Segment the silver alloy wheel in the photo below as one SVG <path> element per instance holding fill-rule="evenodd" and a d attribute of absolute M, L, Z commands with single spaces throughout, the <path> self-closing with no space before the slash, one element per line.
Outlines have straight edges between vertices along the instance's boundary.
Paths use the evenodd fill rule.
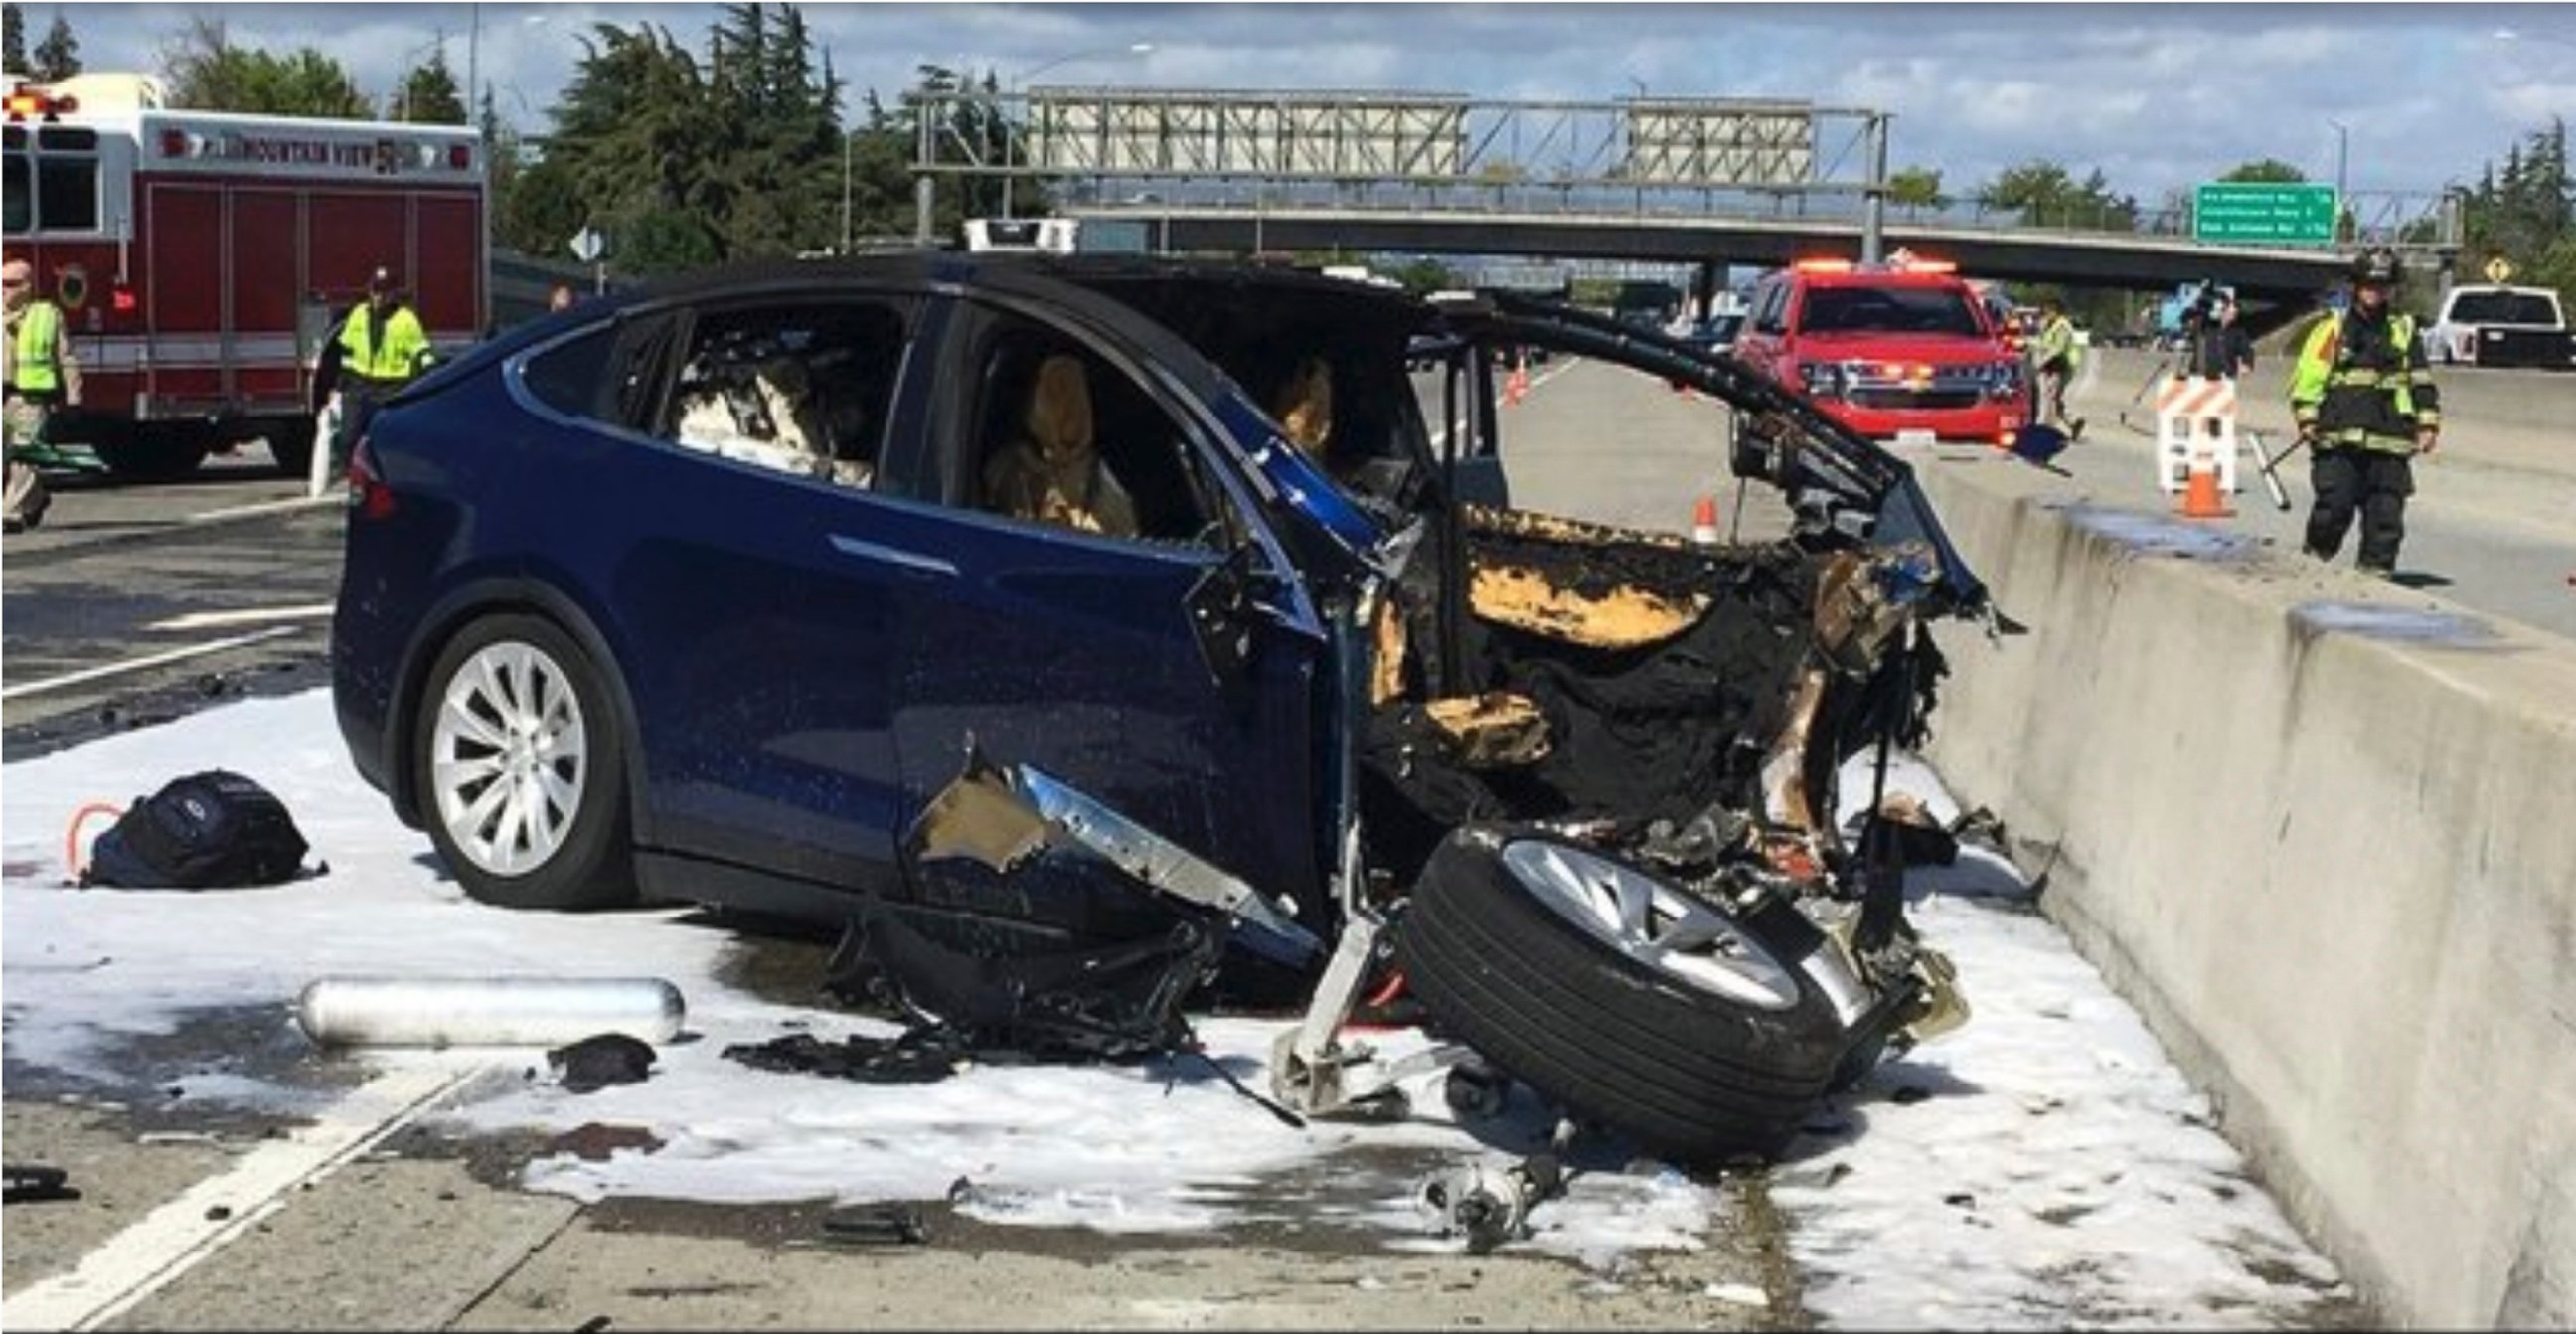
<path fill-rule="evenodd" d="M 538 869 L 562 847 L 578 814 L 590 769 L 585 721 L 571 679 L 553 658 L 529 643 L 507 640 L 485 646 L 462 664 L 446 684 L 431 737 L 432 784 L 440 820 L 454 845 L 481 871 L 496 876 L 521 876 Z"/>
<path fill-rule="evenodd" d="M 1563 919 L 1642 965 L 1694 988 L 1767 1010 L 1788 1010 L 1799 1001 L 1798 982 L 1763 944 L 1749 936 L 1728 916 L 1632 867 L 1563 844 L 1522 839 L 1505 846 L 1500 859 L 1513 878 Z"/>

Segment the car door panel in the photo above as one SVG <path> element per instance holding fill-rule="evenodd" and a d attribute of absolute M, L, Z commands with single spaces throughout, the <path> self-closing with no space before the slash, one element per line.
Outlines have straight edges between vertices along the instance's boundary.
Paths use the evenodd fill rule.
<path fill-rule="evenodd" d="M 903 605 L 910 650 L 895 725 L 908 802 L 921 803 L 959 774 L 970 742 L 996 764 L 1032 766 L 1269 893 L 1307 894 L 1320 880 L 1317 821 L 1322 642 L 1299 600 L 1249 613 L 1250 652 L 1238 672 L 1211 667 L 1188 610 L 1193 591 L 1225 562 L 1223 550 L 1196 542 L 1118 539 L 997 515 L 955 504 L 941 512 L 940 556 L 956 573 L 910 581 Z M 971 377 L 959 375 L 932 435 L 952 452 L 971 456 Z M 947 363 L 960 366 L 991 316 L 962 314 L 953 321 Z M 1227 467 L 1219 451 L 1202 438 L 1192 445 L 1205 468 Z M 926 535 L 897 535 L 876 539 L 914 552 L 931 545 Z M 974 476 L 975 468 L 951 463 L 939 477 Z M 1200 430 L 1216 430 L 1214 414 L 1199 414 Z"/>
<path fill-rule="evenodd" d="M 644 824 L 669 851 L 760 867 L 837 886 L 886 882 L 892 875 L 894 836 L 906 817 L 891 722 L 905 639 L 896 585 L 915 571 L 865 545 L 897 502 L 816 477 L 792 475 L 692 448 L 635 428 L 663 411 L 661 394 L 640 389 L 626 397 L 642 422 L 601 429 L 598 447 L 533 459 L 535 493 L 598 496 L 568 547 L 591 571 L 586 585 L 607 590 L 605 608 L 642 733 Z M 898 407 L 883 428 L 889 440 L 913 429 Z M 668 381 L 677 359 L 658 355 L 656 374 Z M 908 313 L 910 305 L 853 297 Z"/>

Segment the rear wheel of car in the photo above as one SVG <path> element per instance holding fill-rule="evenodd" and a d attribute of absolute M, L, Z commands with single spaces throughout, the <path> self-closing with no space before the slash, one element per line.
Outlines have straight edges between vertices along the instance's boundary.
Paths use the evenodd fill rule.
<path fill-rule="evenodd" d="M 1760 914 L 1740 919 L 1598 852 L 1550 837 L 1461 834 L 1446 840 L 1423 870 L 1397 936 L 1409 985 L 1433 1016 L 1496 1065 L 1581 1117 L 1629 1134 L 1651 1150 L 1689 1164 L 1706 1165 L 1777 1155 L 1821 1100 L 1849 1043 L 1828 997 L 1796 962 L 1786 925 Z"/>
<path fill-rule="evenodd" d="M 413 728 L 417 791 L 436 847 L 468 894 L 481 902 L 526 909 L 581 910 L 623 906 L 636 901 L 628 808 L 624 786 L 623 742 L 596 667 L 566 633 L 544 618 L 514 613 L 473 622 L 450 642 L 432 667 Z"/>

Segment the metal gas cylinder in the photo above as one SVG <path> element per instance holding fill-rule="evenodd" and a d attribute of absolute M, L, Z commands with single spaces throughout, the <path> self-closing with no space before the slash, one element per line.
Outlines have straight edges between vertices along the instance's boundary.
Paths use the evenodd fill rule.
<path fill-rule="evenodd" d="M 666 1042 L 679 1032 L 685 1011 L 682 995 L 671 982 L 652 978 L 454 977 L 377 977 L 331 976 L 314 980 L 302 990 L 296 1005 L 298 1025 L 316 1044 L 356 1046 L 554 1046 L 605 1033 L 621 1033 L 649 1042 Z"/>

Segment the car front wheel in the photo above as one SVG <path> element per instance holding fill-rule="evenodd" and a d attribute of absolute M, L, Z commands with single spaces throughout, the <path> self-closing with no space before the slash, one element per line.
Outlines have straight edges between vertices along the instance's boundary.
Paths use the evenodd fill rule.
<path fill-rule="evenodd" d="M 417 786 L 436 847 L 467 893 L 480 902 L 525 909 L 578 910 L 623 906 L 635 902 L 628 811 L 623 788 L 623 744 L 596 669 L 569 636 L 547 620 L 515 613 L 475 622 L 450 641 L 432 668 L 414 730 Z"/>
<path fill-rule="evenodd" d="M 1740 917 L 1599 852 L 1548 836 L 1464 833 L 1447 839 L 1424 868 L 1398 932 L 1398 947 L 1411 987 L 1428 1011 L 1474 1050 L 1578 1116 L 1629 1134 L 1654 1151 L 1697 1166 L 1777 1155 L 1821 1101 L 1850 1043 L 1830 997 L 1801 964 L 1815 934 L 1786 902 Z"/>

